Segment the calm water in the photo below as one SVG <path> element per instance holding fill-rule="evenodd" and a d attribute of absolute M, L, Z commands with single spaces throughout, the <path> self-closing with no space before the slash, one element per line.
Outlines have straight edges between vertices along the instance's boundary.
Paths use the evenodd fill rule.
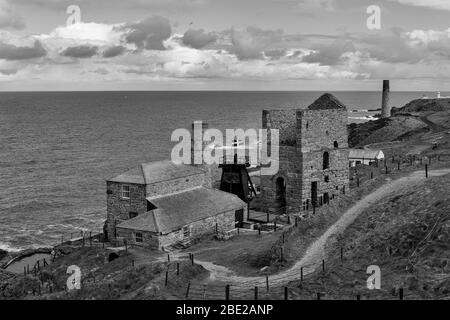
<path fill-rule="evenodd" d="M 219 129 L 232 128 L 259 128 L 261 124 L 261 111 L 265 108 L 306 108 L 322 92 L 138 92 L 0 93 L 0 176 L 1 180 L 0 197 L 0 248 L 9 250 L 41 246 L 56 243 L 62 234 L 81 229 L 101 230 L 105 214 L 105 180 L 143 162 L 169 158 L 171 148 L 170 135 L 175 128 L 189 128 L 194 120 L 202 120 Z M 334 94 L 350 109 L 373 109 L 379 107 L 381 99 L 380 92 L 338 92 Z M 420 92 L 399 92 L 390 94 L 392 105 L 400 106 L 415 98 L 423 96 Z"/>

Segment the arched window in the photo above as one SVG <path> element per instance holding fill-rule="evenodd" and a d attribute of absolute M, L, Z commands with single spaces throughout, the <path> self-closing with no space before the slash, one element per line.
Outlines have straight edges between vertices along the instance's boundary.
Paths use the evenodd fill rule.
<path fill-rule="evenodd" d="M 332 144 L 334 144 L 334 148 L 336 148 L 337 150 L 338 146 L 338 142 L 337 141 L 333 141 L 335 142 Z"/>
<path fill-rule="evenodd" d="M 330 165 L 329 160 L 329 154 L 328 152 L 324 152 L 323 157 L 323 170 L 329 169 Z"/>

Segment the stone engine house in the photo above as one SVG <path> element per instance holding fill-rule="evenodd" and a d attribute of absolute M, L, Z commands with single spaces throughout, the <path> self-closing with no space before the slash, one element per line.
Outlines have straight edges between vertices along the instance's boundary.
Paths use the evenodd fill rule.
<path fill-rule="evenodd" d="M 337 194 L 345 192 L 349 184 L 348 140 L 347 125 L 348 117 L 346 107 L 331 94 L 324 94 L 306 109 L 276 110 L 263 110 L 263 129 L 278 129 L 280 138 L 279 155 L 279 171 L 275 176 L 261 176 L 261 187 L 262 209 L 267 212 L 282 213 L 298 213 L 302 211 L 307 211 L 327 203 Z"/>

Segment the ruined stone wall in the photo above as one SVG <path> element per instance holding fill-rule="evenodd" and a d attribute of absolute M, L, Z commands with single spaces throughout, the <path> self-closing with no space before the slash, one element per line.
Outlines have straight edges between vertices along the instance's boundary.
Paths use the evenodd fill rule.
<path fill-rule="evenodd" d="M 106 226 L 109 238 L 114 239 L 115 230 L 115 226 L 123 221 L 128 220 L 130 211 L 140 214 L 147 212 L 147 205 L 145 189 L 145 185 L 135 184 L 127 184 L 107 181 L 107 215 Z M 130 186 L 130 199 L 123 199 L 121 193 L 122 189 L 122 185 L 126 185 Z"/>
<path fill-rule="evenodd" d="M 173 193 L 178 192 L 200 186 L 209 187 L 211 186 L 211 179 L 209 173 L 204 173 L 202 174 L 198 174 L 176 179 L 158 182 L 151 184 L 147 185 L 146 189 L 147 197 L 151 197 L 160 196 Z"/>
<path fill-rule="evenodd" d="M 343 149 L 348 148 L 348 135 L 347 131 L 348 115 L 347 110 L 335 109 L 330 109 L 326 110 L 302 110 L 297 113 L 298 145 L 301 146 L 302 153 L 320 150 L 324 148 L 334 149 L 334 142 L 337 142 L 338 148 Z"/>
<path fill-rule="evenodd" d="M 324 193 L 328 193 L 330 199 L 336 194 L 342 193 L 344 187 L 348 190 L 348 160 L 347 111 L 340 109 L 328 109 L 326 110 L 279 110 L 263 111 L 263 128 L 272 128 L 280 130 L 280 162 L 278 175 L 261 177 L 262 210 L 268 211 L 277 206 L 276 197 L 276 181 L 280 177 L 286 180 L 286 205 L 287 213 L 293 213 L 298 212 L 306 206 L 307 199 L 311 209 L 311 182 L 318 181 L 317 197 L 324 197 Z M 329 168 L 324 171 L 323 166 L 324 151 L 329 153 Z M 291 141 L 295 139 L 295 144 Z"/>

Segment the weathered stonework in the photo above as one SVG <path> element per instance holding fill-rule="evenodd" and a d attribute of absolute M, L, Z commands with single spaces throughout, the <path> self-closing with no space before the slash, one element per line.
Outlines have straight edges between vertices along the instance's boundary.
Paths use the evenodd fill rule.
<path fill-rule="evenodd" d="M 328 199 L 332 199 L 334 194 L 342 193 L 344 188 L 348 188 L 349 181 L 348 172 L 348 161 L 347 112 L 345 108 L 313 110 L 308 109 L 294 110 L 263 110 L 263 129 L 278 129 L 280 137 L 279 170 L 275 176 L 261 176 L 261 196 L 263 200 L 263 211 L 275 211 L 279 207 L 285 204 L 287 213 L 297 213 L 303 210 L 312 209 L 312 183 L 317 182 L 317 192 L 316 205 L 320 206 Z M 285 185 L 284 198 L 284 203 L 280 205 L 280 183 L 277 190 L 277 182 L 284 181 Z M 329 164 L 324 170 L 324 159 L 328 153 Z"/>

